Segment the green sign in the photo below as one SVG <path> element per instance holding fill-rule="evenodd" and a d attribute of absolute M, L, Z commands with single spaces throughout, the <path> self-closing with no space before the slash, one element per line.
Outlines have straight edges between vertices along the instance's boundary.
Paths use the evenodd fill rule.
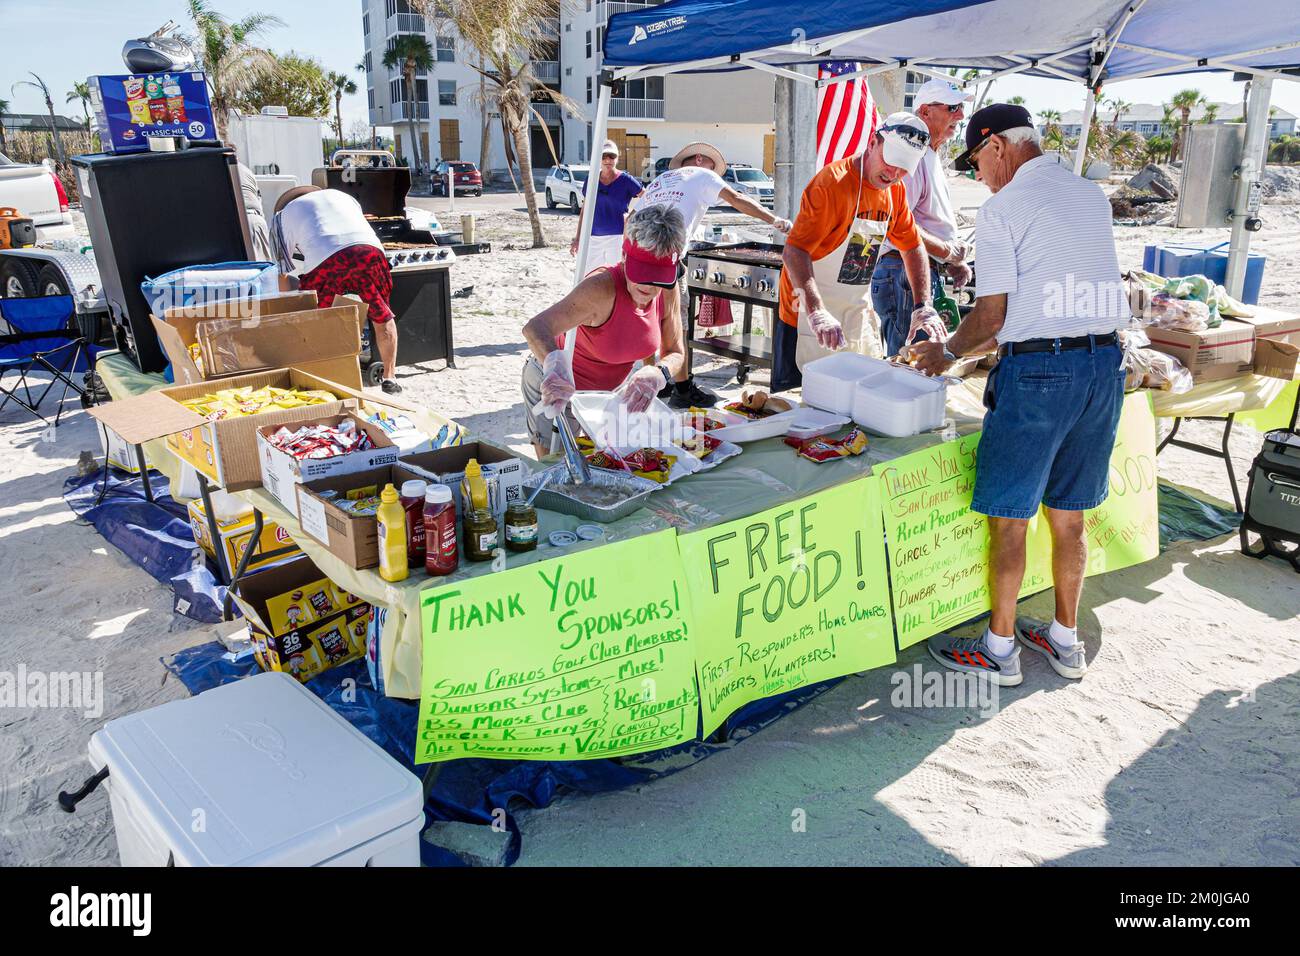
<path fill-rule="evenodd" d="M 690 590 L 704 734 L 712 733 L 726 717 L 744 704 L 810 684 L 893 662 L 895 658 L 881 537 L 880 505 L 874 481 L 857 480 L 754 516 L 678 538 Z"/>
<path fill-rule="evenodd" d="M 1089 576 L 1128 567 L 1151 559 L 1159 555 L 1159 528 L 1155 428 L 1149 394 L 1141 391 L 1126 396 L 1109 469 L 1109 489 L 1107 499 L 1097 508 L 1086 513 L 1085 522 L 1089 553 L 1086 572 Z M 1043 521 L 1042 535 L 1048 535 Z"/>
<path fill-rule="evenodd" d="M 423 657 L 416 763 L 425 763 L 465 757 L 565 760 L 603 758 L 655 750 L 693 739 L 697 729 L 694 636 L 675 533 L 668 530 L 542 562 L 424 590 L 421 597 Z"/>

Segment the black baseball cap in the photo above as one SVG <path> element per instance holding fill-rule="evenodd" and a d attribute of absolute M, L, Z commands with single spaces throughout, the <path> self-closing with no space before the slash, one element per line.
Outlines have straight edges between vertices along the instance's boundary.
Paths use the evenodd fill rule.
<path fill-rule="evenodd" d="M 971 156 L 991 135 L 999 134 L 1011 129 L 1033 125 L 1031 115 L 1023 106 L 1003 103 L 995 103 L 981 108 L 970 117 L 965 134 L 967 150 L 958 157 L 953 164 L 958 171 L 966 171 L 976 168 L 970 161 Z"/>

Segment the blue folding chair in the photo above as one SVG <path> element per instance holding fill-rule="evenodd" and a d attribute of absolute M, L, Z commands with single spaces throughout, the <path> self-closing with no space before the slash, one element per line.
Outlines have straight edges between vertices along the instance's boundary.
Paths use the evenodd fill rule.
<path fill-rule="evenodd" d="M 12 401 L 43 422 L 50 423 L 38 409 L 52 389 L 61 382 L 63 387 L 53 425 L 58 425 L 69 390 L 77 392 L 84 407 L 90 404 L 89 393 L 71 377 L 86 368 L 87 343 L 77 324 L 74 301 L 69 295 L 30 298 L 0 298 L 0 412 Z M 50 374 L 50 380 L 40 389 L 41 382 L 33 384 L 27 377 L 33 372 Z"/>

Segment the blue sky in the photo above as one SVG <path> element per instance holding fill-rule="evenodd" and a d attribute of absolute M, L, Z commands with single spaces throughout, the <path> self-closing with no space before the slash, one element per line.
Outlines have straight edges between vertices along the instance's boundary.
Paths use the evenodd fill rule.
<path fill-rule="evenodd" d="M 5 39 L 0 64 L 0 97 L 9 99 L 15 112 L 43 111 L 38 94 L 25 86 L 11 92 L 11 86 L 34 69 L 50 85 L 57 111 L 80 117 L 79 105 L 63 103 L 73 84 L 95 73 L 124 73 L 119 49 L 125 40 L 147 34 L 171 17 L 183 23 L 186 5 L 177 0 L 0 0 L 0 17 Z M 279 0 L 258 3 L 247 0 L 214 0 L 214 7 L 233 19 L 258 10 L 272 9 L 287 25 L 269 32 L 265 43 L 276 52 L 292 50 L 318 58 L 327 70 L 349 71 L 358 82 L 359 93 L 343 100 L 345 130 L 356 119 L 366 119 L 364 76 L 351 69 L 362 58 L 361 0 Z M 1233 83 L 1227 74 L 1208 73 L 1114 84 L 1105 93 L 1132 102 L 1162 103 L 1183 87 L 1196 87 L 1215 101 L 1240 102 L 1242 84 Z M 1059 81 L 1006 77 L 995 83 L 994 99 L 1024 95 L 1031 110 L 1080 108 L 1084 97 L 1080 85 Z M 1277 81 L 1272 102 L 1300 116 L 1300 83 Z"/>

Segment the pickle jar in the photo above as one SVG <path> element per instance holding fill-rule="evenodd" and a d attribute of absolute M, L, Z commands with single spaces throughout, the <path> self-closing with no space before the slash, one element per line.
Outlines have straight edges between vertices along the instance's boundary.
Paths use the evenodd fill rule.
<path fill-rule="evenodd" d="M 493 559 L 494 553 L 498 546 L 498 524 L 491 511 L 484 509 L 472 509 L 467 514 L 463 523 L 466 558 L 471 561 L 488 561 Z"/>
<path fill-rule="evenodd" d="M 537 546 L 539 529 L 536 509 L 522 502 L 515 502 L 508 507 L 504 520 L 504 533 L 505 547 L 512 552 L 526 552 L 535 550 Z"/>

